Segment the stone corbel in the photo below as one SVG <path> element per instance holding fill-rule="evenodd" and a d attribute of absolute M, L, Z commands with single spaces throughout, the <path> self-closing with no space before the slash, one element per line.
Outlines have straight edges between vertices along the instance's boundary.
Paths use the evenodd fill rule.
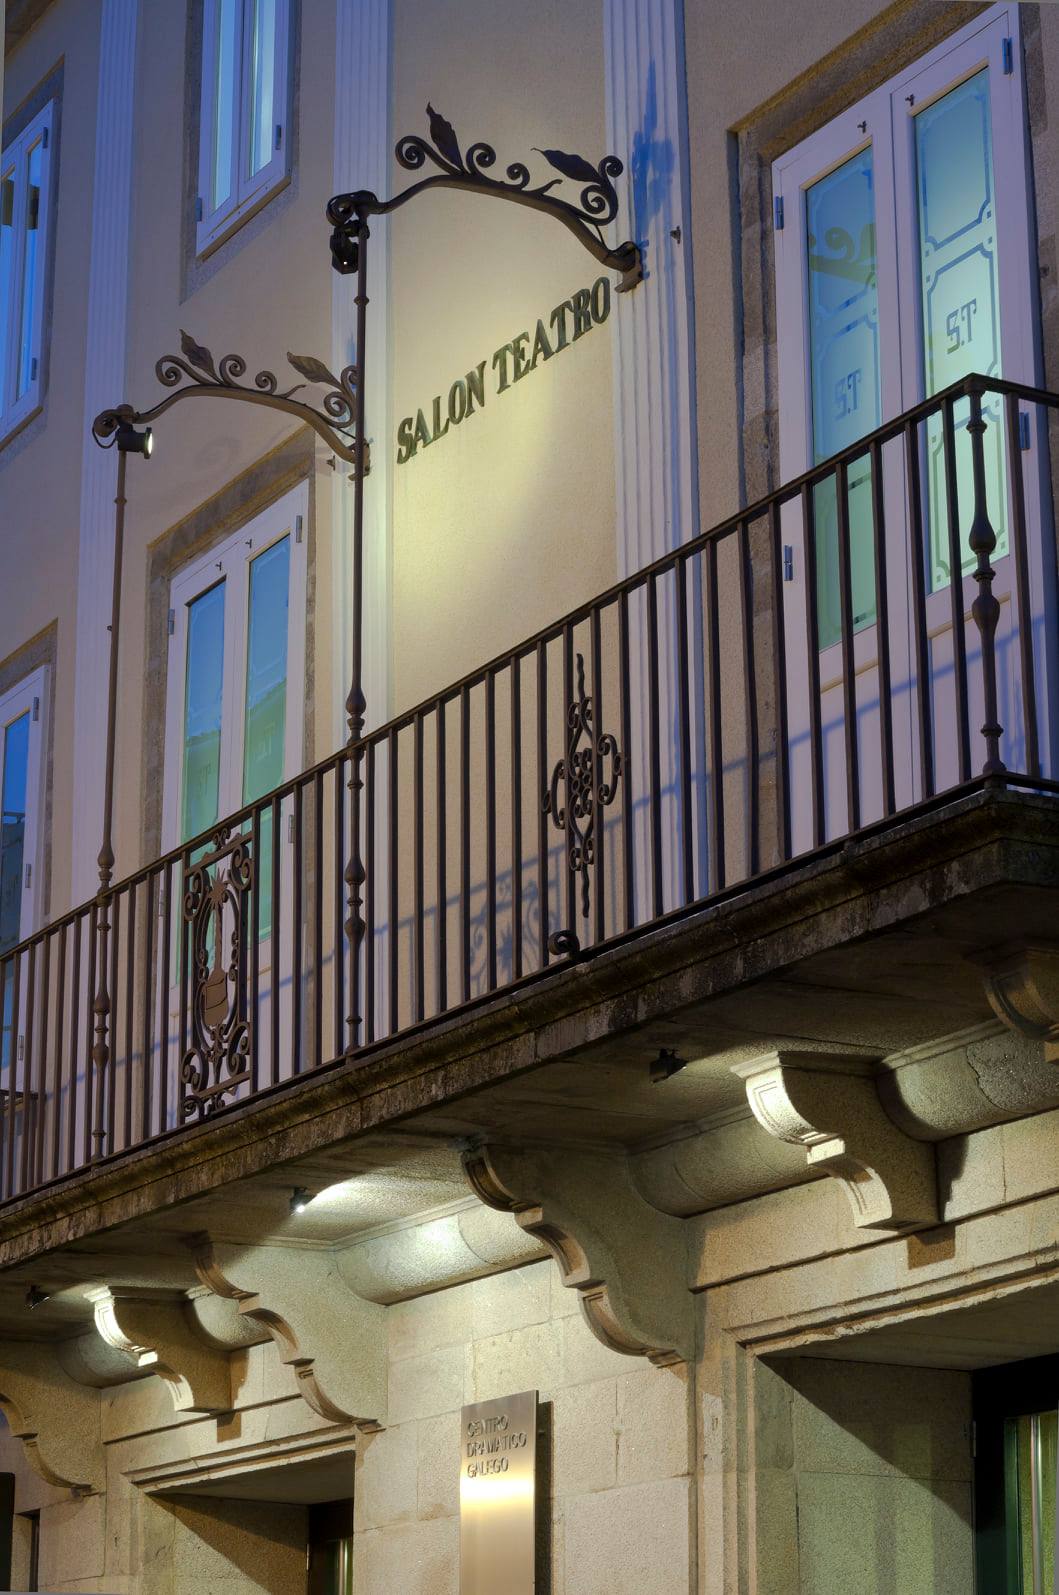
<path fill-rule="evenodd" d="M 92 1304 L 97 1332 L 106 1344 L 130 1357 L 138 1368 L 157 1374 L 166 1384 L 177 1412 L 213 1414 L 231 1409 L 232 1399 L 228 1354 L 211 1345 L 193 1330 L 186 1300 L 161 1298 L 105 1285 L 87 1289 L 84 1296 Z"/>
<path fill-rule="evenodd" d="M 579 1149 L 518 1147 L 493 1143 L 475 1146 L 464 1153 L 464 1171 L 473 1190 L 487 1206 L 511 1213 L 522 1229 L 542 1242 L 558 1264 L 564 1285 L 577 1291 L 586 1320 L 595 1336 L 611 1349 L 664 1365 L 690 1360 L 693 1354 L 693 1314 L 687 1279 L 686 1239 L 683 1223 L 650 1207 L 633 1187 L 625 1159 Z"/>
<path fill-rule="evenodd" d="M 857 1227 L 890 1231 L 935 1224 L 938 1220 L 936 1178 L 933 1147 L 906 1136 L 887 1115 L 880 1101 L 871 1061 L 828 1054 L 776 1051 L 732 1068 L 744 1080 L 750 1106 L 758 1122 L 776 1138 L 805 1146 L 809 1167 L 831 1174 L 845 1186 Z"/>
<path fill-rule="evenodd" d="M 344 1283 L 330 1253 L 267 1245 L 244 1247 L 214 1242 L 207 1233 L 190 1238 L 189 1244 L 200 1281 L 213 1292 L 237 1304 L 239 1313 L 264 1329 L 275 1344 L 282 1361 L 294 1370 L 301 1394 L 312 1410 L 329 1422 L 354 1423 L 367 1432 L 380 1428 L 385 1421 L 387 1370 L 387 1339 L 384 1308 L 356 1296 Z"/>
<path fill-rule="evenodd" d="M 1003 946 L 975 956 L 971 961 L 981 970 L 986 995 L 997 1017 L 1010 1029 L 1023 1036 L 1043 1043 L 1046 1063 L 1059 1063 L 1059 946 L 1037 943 Z"/>
<path fill-rule="evenodd" d="M 101 1439 L 100 1391 L 75 1382 L 60 1368 L 55 1347 L 41 1343 L 6 1341 L 0 1351 L 0 1407 L 13 1434 L 22 1442 L 31 1466 L 50 1485 L 83 1494 L 98 1492 L 105 1486 L 105 1464 Z"/>

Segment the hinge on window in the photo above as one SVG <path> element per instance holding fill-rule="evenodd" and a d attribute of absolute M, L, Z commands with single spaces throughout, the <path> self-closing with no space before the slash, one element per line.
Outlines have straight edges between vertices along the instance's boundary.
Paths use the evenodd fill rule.
<path fill-rule="evenodd" d="M 1004 75 L 1012 75 L 1014 69 L 1013 40 L 1010 36 L 1003 39 L 1002 48 L 1002 66 Z"/>
<path fill-rule="evenodd" d="M 292 812 L 288 817 L 288 843 L 293 845 L 295 833 L 295 820 Z"/>
<path fill-rule="evenodd" d="M 34 723 L 39 722 L 40 714 L 40 700 L 38 696 L 34 696 L 32 706 L 32 720 Z"/>
<path fill-rule="evenodd" d="M 25 881 L 24 883 L 26 891 L 30 889 L 32 880 L 32 863 L 27 863 L 25 869 Z"/>
<path fill-rule="evenodd" d="M 204 209 L 203 200 L 201 196 L 196 197 L 196 220 L 200 222 L 204 219 Z"/>
<path fill-rule="evenodd" d="M 784 202 L 782 196 L 777 196 L 774 201 L 774 224 L 776 230 L 782 230 L 784 226 Z"/>
<path fill-rule="evenodd" d="M 167 627 L 168 625 L 168 633 L 171 637 L 175 631 L 175 610 L 171 607 L 168 612 Z"/>
<path fill-rule="evenodd" d="M 49 145 L 50 129 L 45 127 L 42 133 L 42 149 L 48 149 Z"/>
<path fill-rule="evenodd" d="M 276 124 L 275 129 L 275 148 L 278 152 L 282 145 L 283 129 L 281 124 Z"/>
<path fill-rule="evenodd" d="M 794 578 L 793 547 L 790 545 L 784 545 L 783 552 L 783 580 L 786 582 L 792 582 Z"/>
<path fill-rule="evenodd" d="M 17 1051 L 18 1061 L 23 1061 L 25 1057 L 25 1039 L 24 1034 L 20 1034 L 18 1038 L 18 1046 Z"/>
<path fill-rule="evenodd" d="M 35 381 L 37 379 L 38 369 L 38 357 L 33 357 L 31 361 L 31 381 Z"/>
<path fill-rule="evenodd" d="M 1018 421 L 1019 446 L 1022 451 L 1027 451 L 1031 448 L 1030 419 L 1028 413 L 1020 411 Z"/>
<path fill-rule="evenodd" d="M 299 513 L 295 519 L 295 540 L 296 544 L 300 544 L 303 539 L 303 516 Z"/>

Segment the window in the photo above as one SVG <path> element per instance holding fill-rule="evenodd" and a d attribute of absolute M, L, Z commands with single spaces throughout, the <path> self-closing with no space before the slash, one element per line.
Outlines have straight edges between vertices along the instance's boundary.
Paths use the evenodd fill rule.
<path fill-rule="evenodd" d="M 1051 1595 L 1055 1586 L 1057 1411 L 1059 1400 L 1059 1360 L 1051 1356 L 978 1373 L 974 1381 L 975 1446 L 975 1517 L 978 1587 L 990 1595 Z"/>
<path fill-rule="evenodd" d="M 291 0 L 204 0 L 197 246 L 200 254 L 218 244 L 269 198 L 289 178 L 289 91 L 288 68 Z"/>
<path fill-rule="evenodd" d="M 0 828 L 0 952 L 6 951 L 37 929 L 42 838 L 40 817 L 43 782 L 43 731 L 46 673 L 43 668 L 0 698 L 0 799 L 2 803 L 2 824 Z"/>
<path fill-rule="evenodd" d="M 786 480 L 859 440 L 885 421 L 972 372 L 1034 384 L 1037 378 L 1025 140 L 1017 6 L 997 6 L 779 160 L 774 167 L 782 475 Z M 875 622 L 872 519 L 867 458 L 850 470 L 849 524 L 854 626 L 860 631 Z M 816 496 L 817 588 L 821 651 L 837 643 L 840 631 L 836 494 L 833 482 Z M 938 417 L 928 430 L 925 458 L 929 539 L 927 581 L 931 594 L 951 585 L 942 426 Z M 999 399 L 986 396 L 987 487 L 990 516 L 998 537 L 996 563 L 1007 554 L 1005 434 Z M 957 489 L 964 534 L 970 521 L 970 443 L 965 400 L 957 409 Z M 975 564 L 968 548 L 962 575 Z"/>
<path fill-rule="evenodd" d="M 291 492 L 174 580 L 171 592 L 171 629 L 168 686 L 165 828 L 168 847 L 206 832 L 216 821 L 271 791 L 301 767 L 304 682 L 305 597 L 305 548 L 303 529 L 308 494 L 303 486 Z"/>
<path fill-rule="evenodd" d="M 42 338 L 50 187 L 51 137 L 53 105 L 51 101 L 4 149 L 0 161 L 0 441 L 20 427 L 40 406 L 42 386 Z"/>

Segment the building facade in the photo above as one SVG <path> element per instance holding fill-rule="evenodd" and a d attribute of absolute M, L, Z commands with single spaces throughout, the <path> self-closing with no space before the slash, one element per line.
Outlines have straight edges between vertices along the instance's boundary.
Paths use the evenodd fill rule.
<path fill-rule="evenodd" d="M 1043 1595 L 1054 1590 L 1059 1331 L 1059 675 L 1055 474 L 1059 461 L 1059 6 L 1016 2 L 744 0 L 7 0 L 0 169 L 0 1410 L 0 1584 L 13 1589 L 357 1595 L 839 1595 Z M 512 1510 L 488 1586 L 473 1512 Z M 534 1416 L 506 1449 L 508 1400 L 530 1391 Z"/>

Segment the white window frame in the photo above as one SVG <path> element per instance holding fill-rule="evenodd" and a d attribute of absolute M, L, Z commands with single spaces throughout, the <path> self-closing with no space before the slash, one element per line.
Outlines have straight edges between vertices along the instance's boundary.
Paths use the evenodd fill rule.
<path fill-rule="evenodd" d="M 250 564 L 254 558 L 289 534 L 290 540 L 286 710 L 283 781 L 297 775 L 303 767 L 306 623 L 306 605 L 308 486 L 302 482 L 174 577 L 170 589 L 172 630 L 169 641 L 167 681 L 165 779 L 163 805 L 163 842 L 167 852 L 181 845 L 181 808 L 188 615 L 190 603 L 221 581 L 226 581 L 222 702 L 222 732 L 218 806 L 218 820 L 242 808 L 242 783 Z"/>
<path fill-rule="evenodd" d="M 239 84 L 235 114 L 230 195 L 211 211 L 210 200 L 217 117 L 215 84 L 221 0 L 204 0 L 203 13 L 201 92 L 199 130 L 199 180 L 197 206 L 197 254 L 205 255 L 224 241 L 289 181 L 290 120 L 291 116 L 290 51 L 291 0 L 276 0 L 276 33 L 274 71 L 275 96 L 272 159 L 251 178 L 248 173 L 252 108 L 250 88 L 251 8 L 254 0 L 239 0 Z"/>
<path fill-rule="evenodd" d="M 45 787 L 45 755 L 47 744 L 47 726 L 49 671 L 47 666 L 41 666 L 0 697 L 0 797 L 3 777 L 2 754 L 7 727 L 28 712 L 30 718 L 30 732 L 27 756 L 26 794 L 26 822 L 23 851 L 23 882 L 18 940 L 24 940 L 39 928 L 42 920 L 42 886 L 44 842 L 43 808 Z"/>
<path fill-rule="evenodd" d="M 927 104 L 986 65 L 1012 89 L 1004 98 L 993 94 L 993 162 L 998 214 L 997 232 L 1004 249 L 1001 325 L 1004 379 L 1036 385 L 1040 378 L 1040 341 L 1037 328 L 1028 137 L 1025 122 L 1018 4 L 996 4 L 773 163 L 773 193 L 783 204 L 783 226 L 775 231 L 781 479 L 790 480 L 812 465 L 812 440 L 804 190 L 871 142 L 876 189 L 876 234 L 880 329 L 886 330 L 880 361 L 881 409 L 885 421 L 923 398 L 920 352 L 921 328 L 918 292 L 900 296 L 918 283 L 916 249 L 918 207 L 914 177 L 913 118 Z M 951 57 L 954 71 L 945 89 L 919 98 L 915 86 Z M 1010 70 L 1004 60 L 1003 39 L 1011 40 Z M 917 95 L 910 107 L 906 95 Z"/>
<path fill-rule="evenodd" d="M 7 328 L 6 358 L 0 373 L 0 444 L 5 442 L 41 408 L 43 387 L 43 330 L 46 287 L 50 263 L 49 258 L 54 101 L 49 101 L 4 149 L 0 158 L 0 171 L 14 162 L 17 174 L 14 195 L 14 245 L 8 302 L 0 305 L 0 315 Z M 21 294 L 25 261 L 27 187 L 24 178 L 27 155 L 37 142 L 42 142 L 41 176 L 37 231 L 39 268 L 34 285 L 34 298 L 30 326 L 32 373 L 27 389 L 17 400 L 15 394 L 21 315 Z"/>

